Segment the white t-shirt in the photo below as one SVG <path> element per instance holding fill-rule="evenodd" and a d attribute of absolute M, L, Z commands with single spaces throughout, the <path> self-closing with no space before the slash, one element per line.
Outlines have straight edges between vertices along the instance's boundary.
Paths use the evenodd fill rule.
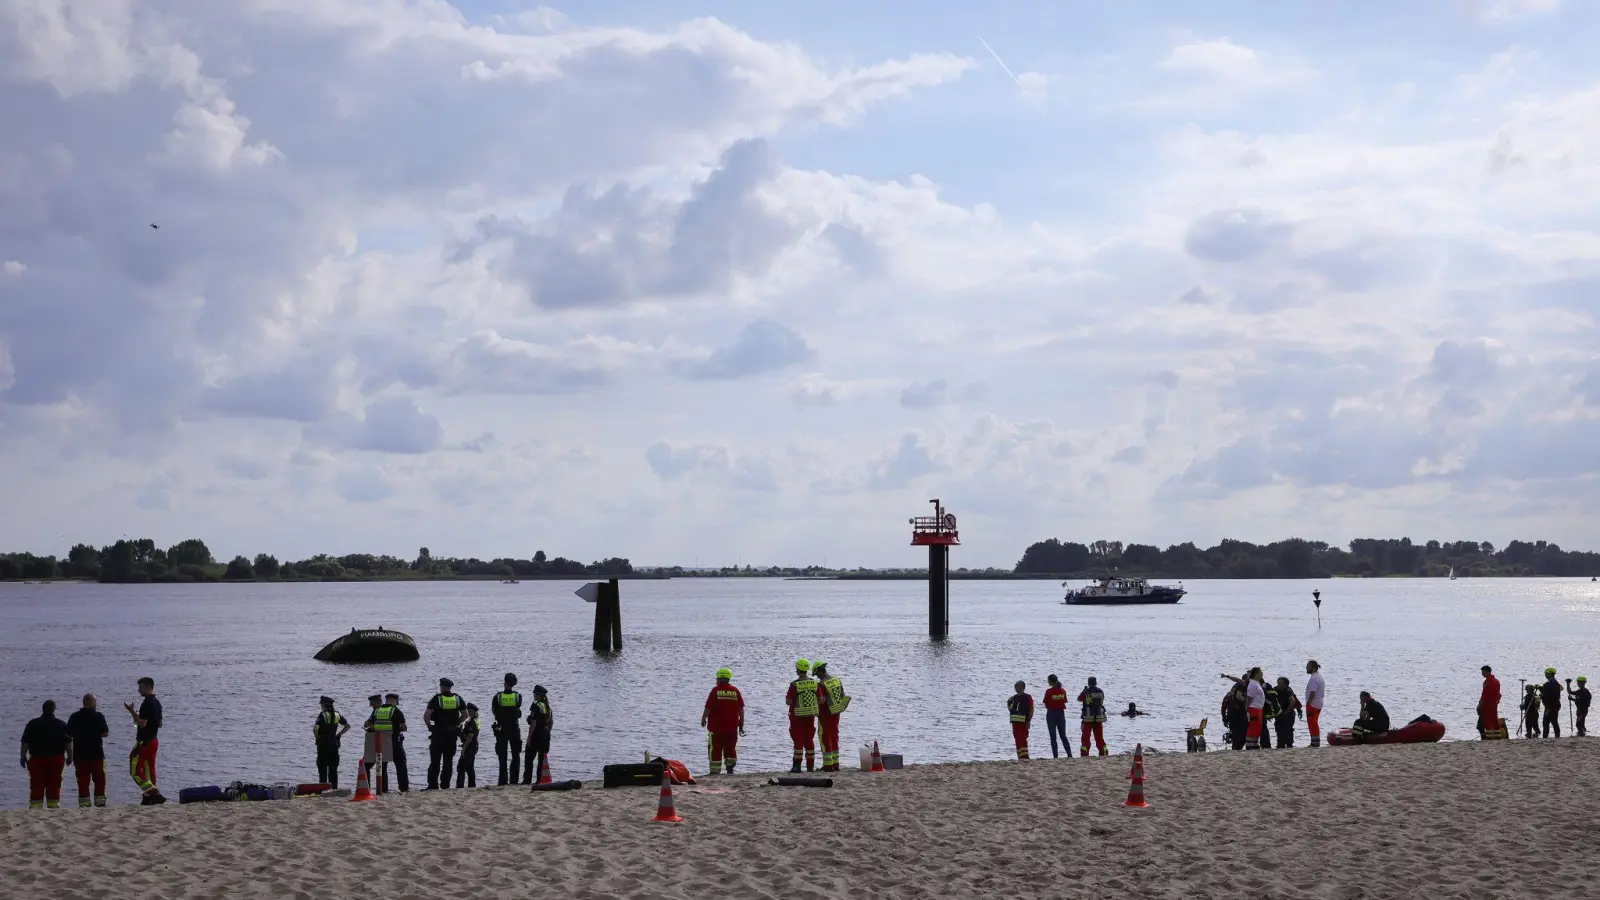
<path fill-rule="evenodd" d="M 1323 708 L 1325 697 L 1324 679 L 1319 670 L 1309 676 L 1306 687 L 1306 706 L 1318 709 Z"/>
<path fill-rule="evenodd" d="M 1263 709 L 1265 704 L 1265 691 L 1260 683 L 1252 679 L 1248 683 L 1247 689 L 1248 697 L 1248 709 Z"/>

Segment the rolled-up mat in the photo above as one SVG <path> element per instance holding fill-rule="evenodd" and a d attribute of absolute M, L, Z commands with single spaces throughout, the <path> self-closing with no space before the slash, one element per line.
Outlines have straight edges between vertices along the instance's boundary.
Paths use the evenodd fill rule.
<path fill-rule="evenodd" d="M 832 777 L 812 776 L 780 776 L 769 779 L 768 784 L 774 786 L 787 786 L 828 788 L 834 786 Z"/>
<path fill-rule="evenodd" d="M 531 791 L 537 792 L 546 791 L 562 791 L 575 790 L 582 787 L 582 782 L 578 780 L 568 780 L 566 781 L 559 781 L 542 784 L 536 784 L 531 786 Z"/>

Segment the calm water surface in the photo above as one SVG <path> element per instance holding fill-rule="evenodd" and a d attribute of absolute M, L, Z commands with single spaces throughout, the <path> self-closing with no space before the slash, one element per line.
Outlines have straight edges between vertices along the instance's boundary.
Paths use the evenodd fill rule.
<path fill-rule="evenodd" d="M 1184 728 L 1209 715 L 1214 747 L 1221 737 L 1217 709 L 1226 685 L 1217 675 L 1259 664 L 1303 690 L 1305 659 L 1321 660 L 1330 692 L 1324 727 L 1349 724 L 1359 689 L 1374 691 L 1400 723 L 1424 712 L 1448 724 L 1451 738 L 1472 737 L 1480 665 L 1493 664 L 1509 697 L 1550 664 L 1566 676 L 1600 673 L 1600 585 L 1583 580 L 1462 580 L 1196 581 L 1180 605 L 1115 609 L 1062 606 L 1055 581 L 952 583 L 952 638 L 941 645 L 927 640 L 925 587 L 922 583 L 687 579 L 622 583 L 625 650 L 604 658 L 590 651 L 593 609 L 571 593 L 581 582 L 174 585 L 0 585 L 0 719 L 15 741 L 44 698 L 55 698 L 65 718 L 85 691 L 97 694 L 113 728 L 108 748 L 113 803 L 136 796 L 123 764 L 133 732 L 120 703 L 135 698 L 138 676 L 155 676 L 168 720 L 161 734 L 160 779 L 169 794 L 193 784 L 315 780 L 310 726 L 324 692 L 358 725 L 370 693 L 396 691 L 416 730 L 408 747 L 414 783 L 425 782 L 426 744 L 420 714 L 440 675 L 484 709 L 506 670 L 518 673 L 524 695 L 538 682 L 549 688 L 557 725 L 551 754 L 556 778 L 594 778 L 606 763 L 637 761 L 645 751 L 683 759 L 702 772 L 705 743 L 697 720 L 716 667 L 730 665 L 749 705 L 741 767 L 753 771 L 787 768 L 789 752 L 783 697 L 795 657 L 825 658 L 853 698 L 841 742 L 848 765 L 855 746 L 875 739 L 913 763 L 1012 757 L 1004 702 L 1019 677 L 1038 698 L 1051 671 L 1074 691 L 1095 674 L 1114 708 L 1133 700 L 1153 714 L 1135 721 L 1116 718 L 1106 728 L 1115 753 L 1137 742 L 1181 750 Z M 382 625 L 410 633 L 423 653 L 417 663 L 338 667 L 311 659 L 323 644 L 351 628 Z M 26 806 L 26 774 L 13 763 L 0 767 L 0 808 Z M 359 745 L 355 732 L 346 738 L 342 775 L 350 782 Z M 478 754 L 479 784 L 496 777 L 492 745 Z M 1049 752 L 1041 715 L 1032 736 L 1035 755 Z M 1320 630 L 1309 593 L 1324 592 Z M 69 771 L 65 794 L 69 806 L 76 794 Z"/>

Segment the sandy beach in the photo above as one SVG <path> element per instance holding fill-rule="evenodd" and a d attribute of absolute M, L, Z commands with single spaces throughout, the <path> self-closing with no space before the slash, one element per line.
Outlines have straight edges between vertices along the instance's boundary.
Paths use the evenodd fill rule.
<path fill-rule="evenodd" d="M 658 793 L 648 788 L 534 794 L 518 788 L 418 793 L 361 804 L 332 799 L 0 814 L 0 837 L 9 849 L 0 865 L 5 896 L 193 898 L 378 896 L 398 900 L 463 896 L 619 898 L 1050 897 L 1452 898 L 1584 896 L 1594 888 L 1584 873 L 1600 817 L 1600 743 L 1571 739 L 1147 757 L 1149 810 L 1124 809 L 1130 757 L 926 766 L 879 774 L 845 772 L 832 789 L 768 788 L 765 775 L 715 779 L 675 790 L 681 826 L 652 823 Z"/>

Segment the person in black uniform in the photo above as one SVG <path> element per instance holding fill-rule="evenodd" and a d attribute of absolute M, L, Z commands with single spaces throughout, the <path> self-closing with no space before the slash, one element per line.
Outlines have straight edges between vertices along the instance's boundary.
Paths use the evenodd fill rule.
<path fill-rule="evenodd" d="M 1573 705 L 1576 722 L 1575 727 L 1578 736 L 1586 736 L 1586 716 L 1592 700 L 1592 695 L 1586 685 L 1587 677 L 1580 675 L 1577 679 L 1577 691 L 1572 690 L 1571 681 L 1567 681 L 1568 695 Z"/>
<path fill-rule="evenodd" d="M 428 702 L 424 715 L 424 722 L 430 733 L 430 757 L 427 790 L 449 789 L 456 748 L 462 722 L 465 704 L 462 698 L 453 692 L 453 680 L 442 677 L 439 681 L 440 691 Z"/>
<path fill-rule="evenodd" d="M 528 716 L 529 732 L 525 758 L 524 783 L 532 785 L 536 783 L 537 768 L 536 763 L 542 756 L 547 767 L 551 732 L 553 724 L 553 716 L 545 688 L 539 684 L 533 688 L 533 698 Z"/>
<path fill-rule="evenodd" d="M 514 673 L 507 673 L 504 678 L 505 689 L 495 695 L 492 701 L 492 730 L 495 736 L 495 749 L 499 762 L 498 785 L 516 784 L 521 762 L 522 749 L 521 718 L 522 694 L 513 690 L 518 680 Z"/>
<path fill-rule="evenodd" d="M 479 740 L 480 726 L 478 721 L 479 711 L 475 704 L 470 703 L 466 705 L 467 718 L 460 728 L 461 752 L 456 769 L 456 788 L 476 787 L 475 768 L 475 758 L 479 748 Z"/>
<path fill-rule="evenodd" d="M 323 695 L 320 699 L 321 709 L 313 725 L 319 782 L 337 788 L 340 743 L 343 736 L 350 728 L 348 721 L 334 709 L 334 701 L 329 697 Z"/>
<path fill-rule="evenodd" d="M 400 696 L 395 693 L 387 693 L 384 698 L 384 704 L 393 708 L 393 728 L 392 747 L 398 790 L 403 793 L 409 791 L 409 782 L 406 752 L 404 748 L 405 733 L 407 729 L 406 718 L 399 708 Z"/>

